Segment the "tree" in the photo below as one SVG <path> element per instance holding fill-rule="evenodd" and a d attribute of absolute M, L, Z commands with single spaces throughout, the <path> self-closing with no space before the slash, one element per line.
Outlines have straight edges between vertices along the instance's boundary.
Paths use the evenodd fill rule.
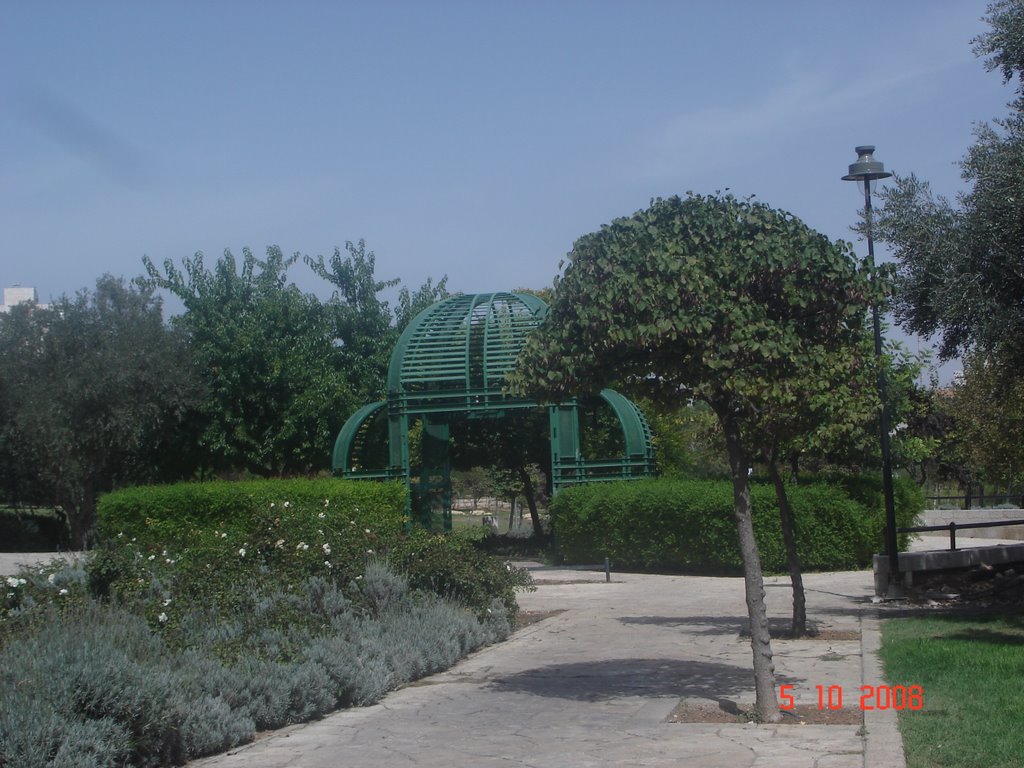
<path fill-rule="evenodd" d="M 550 467 L 550 449 L 547 414 L 540 410 L 532 412 L 511 412 L 502 419 L 466 419 L 458 422 L 453 435 L 451 454 L 453 465 L 460 469 L 484 466 L 497 495 L 512 497 L 522 494 L 526 501 L 530 513 L 533 535 L 541 538 L 544 534 L 538 507 L 538 478 L 541 474 L 540 467 Z"/>
<path fill-rule="evenodd" d="M 391 353 L 402 330 L 421 310 L 447 297 L 447 275 L 434 284 L 431 278 L 413 293 L 403 286 L 398 293 L 398 304 L 393 315 L 387 301 L 379 294 L 400 284 L 399 278 L 380 281 L 375 278 L 376 257 L 373 251 L 367 251 L 364 239 L 355 244 L 349 241 L 345 243 L 346 256 L 337 247 L 330 258 L 305 256 L 305 261 L 317 275 L 332 285 L 335 290 L 326 306 L 333 323 L 333 333 L 343 369 L 349 372 L 350 385 L 362 403 L 380 398 L 385 390 L 385 382 Z"/>
<path fill-rule="evenodd" d="M 808 386 L 824 386 L 829 378 L 815 373 L 827 369 L 830 356 L 856 342 L 863 330 L 866 307 L 873 297 L 867 273 L 852 259 L 848 245 L 833 244 L 788 213 L 730 195 L 653 200 L 650 208 L 616 221 L 576 241 L 547 319 L 524 349 L 517 370 L 536 372 L 536 380 L 519 373 L 514 386 L 551 402 L 613 382 L 628 391 L 676 401 L 694 399 L 708 403 L 721 425 L 728 453 L 734 496 L 734 514 L 744 565 L 744 583 L 751 633 L 757 713 L 764 722 L 779 720 L 761 567 L 752 527 L 748 471 L 760 448 L 751 439 L 769 422 L 803 408 Z"/>
<path fill-rule="evenodd" d="M 963 377 L 954 387 L 951 408 L 957 436 L 972 477 L 1003 485 L 1009 494 L 1012 484 L 1019 479 L 1024 468 L 1024 381 L 1014 363 L 996 354 L 985 354 L 974 352 L 965 357 Z"/>
<path fill-rule="evenodd" d="M 1024 141 L 1024 0 L 1000 0 L 989 5 L 987 19 L 992 29 L 973 41 L 976 54 L 987 57 L 986 68 L 1000 70 L 1007 84 L 1017 78 L 1017 98 L 1009 105 L 1010 115 L 976 128 L 976 141 L 961 162 L 962 176 L 971 189 L 958 197 L 956 205 L 932 193 L 929 185 L 915 176 L 894 177 L 894 184 L 880 194 L 883 202 L 877 218 L 876 236 L 889 243 L 899 263 L 894 307 L 897 319 L 909 330 L 924 335 L 941 334 L 940 356 L 949 359 L 975 347 L 988 351 L 1003 346 L 1002 355 L 1024 363 Z"/>
<path fill-rule="evenodd" d="M 345 367 L 346 359 L 334 340 L 335 324 L 318 299 L 287 282 L 287 270 L 298 257 L 285 258 L 278 247 L 270 247 L 264 260 L 257 259 L 249 249 L 243 249 L 241 272 L 230 250 L 209 270 L 201 253 L 183 261 L 183 271 L 167 260 L 162 274 L 149 259 L 144 259 L 150 286 L 166 289 L 183 301 L 186 310 L 172 322 L 187 338 L 192 354 L 202 370 L 207 395 L 200 407 L 203 420 L 198 438 L 199 464 L 217 473 L 244 471 L 264 476 L 314 472 L 327 466 L 328 448 L 347 414 L 357 406 L 351 370 Z"/>
<path fill-rule="evenodd" d="M 200 388 L 182 338 L 163 324 L 161 304 L 149 289 L 106 275 L 97 280 L 95 292 L 83 290 L 73 298 L 63 297 L 48 309 L 20 305 L 0 317 L 0 442 L 5 447 L 1 458 L 9 495 L 23 500 L 27 496 L 59 506 L 68 519 L 72 546 L 83 549 L 90 541 L 98 495 L 123 484 L 169 478 L 176 465 L 163 459 L 175 441 L 175 432 L 197 402 Z"/>

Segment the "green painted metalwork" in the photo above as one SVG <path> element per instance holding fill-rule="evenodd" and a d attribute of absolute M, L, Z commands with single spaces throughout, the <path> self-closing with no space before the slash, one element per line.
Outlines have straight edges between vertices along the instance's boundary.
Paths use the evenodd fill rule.
<path fill-rule="evenodd" d="M 368 405 L 353 414 L 340 431 L 334 449 L 333 466 L 336 473 L 348 477 L 402 479 L 410 486 L 410 515 L 427 526 L 451 528 L 451 500 L 448 421 L 455 418 L 501 418 L 512 410 L 541 408 L 534 400 L 513 397 L 503 392 L 506 376 L 514 370 L 519 352 L 528 337 L 547 315 L 547 304 L 534 295 L 502 292 L 456 296 L 433 305 L 420 312 L 402 333 L 391 356 L 387 379 L 387 400 Z M 603 390 L 601 397 L 612 409 L 621 424 L 625 447 L 624 456 L 588 461 L 580 453 L 580 403 L 573 401 L 548 407 L 550 426 L 553 492 L 576 483 L 650 476 L 655 468 L 650 428 L 637 406 L 613 390 Z M 388 466 L 372 468 L 361 465 L 360 451 L 368 431 L 387 409 Z M 423 424 L 419 476 L 414 480 L 410 464 L 409 427 L 417 418 Z"/>

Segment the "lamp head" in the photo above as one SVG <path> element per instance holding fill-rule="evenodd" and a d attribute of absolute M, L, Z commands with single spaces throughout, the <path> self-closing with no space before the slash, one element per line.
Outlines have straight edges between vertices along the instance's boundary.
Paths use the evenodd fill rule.
<path fill-rule="evenodd" d="M 864 145 L 854 148 L 859 157 L 856 162 L 849 165 L 849 174 L 842 177 L 842 180 L 859 182 L 863 191 L 864 186 L 877 180 L 890 178 L 893 174 L 885 171 L 883 163 L 874 159 L 873 154 L 875 147 L 871 145 Z"/>

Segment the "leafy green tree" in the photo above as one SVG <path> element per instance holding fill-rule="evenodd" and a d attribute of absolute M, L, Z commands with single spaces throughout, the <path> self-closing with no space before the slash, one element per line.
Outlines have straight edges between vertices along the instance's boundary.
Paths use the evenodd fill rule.
<path fill-rule="evenodd" d="M 390 356 L 400 333 L 417 313 L 436 302 L 448 297 L 446 275 L 435 284 L 430 278 L 414 292 L 403 286 L 399 291 L 397 307 L 393 313 L 381 293 L 400 284 L 400 279 L 377 280 L 375 276 L 376 257 L 373 251 L 368 251 L 364 239 L 357 243 L 345 242 L 345 255 L 337 247 L 329 260 L 322 256 L 304 258 L 315 274 L 334 286 L 334 291 L 326 306 L 333 323 L 333 334 L 339 350 L 340 363 L 349 376 L 350 386 L 361 402 L 373 401 L 383 395 Z"/>
<path fill-rule="evenodd" d="M 707 403 L 722 425 L 734 489 L 734 513 L 744 564 L 745 593 L 751 630 L 757 713 L 764 722 L 779 720 L 761 567 L 752 528 L 748 471 L 762 447 L 753 440 L 770 422 L 806 407 L 808 387 L 828 385 L 831 356 L 855 343 L 863 332 L 866 307 L 874 297 L 867 273 L 852 259 L 848 246 L 832 243 L 788 213 L 730 195 L 694 196 L 654 200 L 650 208 L 616 221 L 576 241 L 546 322 L 529 341 L 517 369 L 536 373 L 536 380 L 520 374 L 514 383 L 520 390 L 554 401 L 613 382 L 628 391 L 671 401 L 694 399 Z"/>
<path fill-rule="evenodd" d="M 106 275 L 97 280 L 95 291 L 81 291 L 73 298 L 63 297 L 48 309 L 19 305 L 0 319 L 0 459 L 8 496 L 22 501 L 27 498 L 59 506 L 68 519 L 72 546 L 82 548 L 90 542 L 98 495 L 116 487 L 142 481 L 171 478 L 181 466 L 175 462 L 176 434 L 199 399 L 200 387 L 182 337 L 163 324 L 161 302 L 149 289 Z"/>
<path fill-rule="evenodd" d="M 1016 80 L 1017 98 L 1009 105 L 1010 115 L 976 128 L 976 140 L 961 162 L 962 176 L 971 188 L 958 197 L 956 204 L 933 193 L 928 183 L 912 175 L 894 178 L 895 183 L 881 193 L 883 204 L 876 221 L 876 236 L 889 243 L 899 264 L 894 307 L 897 319 L 909 330 L 926 336 L 941 333 L 940 356 L 950 359 L 976 346 L 988 352 L 1002 346 L 1000 354 L 1024 363 L 1024 185 L 1024 0 L 1002 0 L 989 4 L 987 19 L 991 30 L 973 40 L 976 54 L 987 57 L 986 68 L 1000 71 L 1006 83 Z"/>
<path fill-rule="evenodd" d="M 209 270 L 201 253 L 184 260 L 182 270 L 167 259 L 162 273 L 148 258 L 144 260 L 151 286 L 167 290 L 183 302 L 185 311 L 172 322 L 187 338 L 192 354 L 203 374 L 207 395 L 200 407 L 203 419 L 198 439 L 199 465 L 216 472 L 248 472 L 263 476 L 316 472 L 327 465 L 328 448 L 347 414 L 359 405 L 346 363 L 351 361 L 334 342 L 335 323 L 318 299 L 287 282 L 287 270 L 298 257 L 286 258 L 278 247 L 270 247 L 264 260 L 257 259 L 249 249 L 244 249 L 241 270 L 230 250 Z"/>
<path fill-rule="evenodd" d="M 1009 492 L 1012 485 L 1019 480 L 1024 469 L 1024 382 L 1014 362 L 998 355 L 976 352 L 965 356 L 963 378 L 954 386 L 952 408 L 955 430 L 973 479 L 1001 485 Z"/>
<path fill-rule="evenodd" d="M 730 474 L 724 441 L 716 416 L 704 402 L 695 402 L 659 408 L 657 403 L 648 402 L 642 403 L 642 409 L 649 419 L 652 430 L 659 475 L 700 478 L 717 477 L 725 478 Z"/>

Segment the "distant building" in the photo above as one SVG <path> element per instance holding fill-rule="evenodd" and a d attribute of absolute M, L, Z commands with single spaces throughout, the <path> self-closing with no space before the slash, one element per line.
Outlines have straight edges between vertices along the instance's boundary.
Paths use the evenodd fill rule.
<path fill-rule="evenodd" d="M 33 303 L 42 308 L 46 308 L 48 305 L 39 304 L 38 293 L 34 287 L 16 285 L 12 287 L 5 287 L 3 290 L 3 301 L 0 305 L 0 312 L 8 312 L 11 307 L 18 304 L 27 303 Z"/>

